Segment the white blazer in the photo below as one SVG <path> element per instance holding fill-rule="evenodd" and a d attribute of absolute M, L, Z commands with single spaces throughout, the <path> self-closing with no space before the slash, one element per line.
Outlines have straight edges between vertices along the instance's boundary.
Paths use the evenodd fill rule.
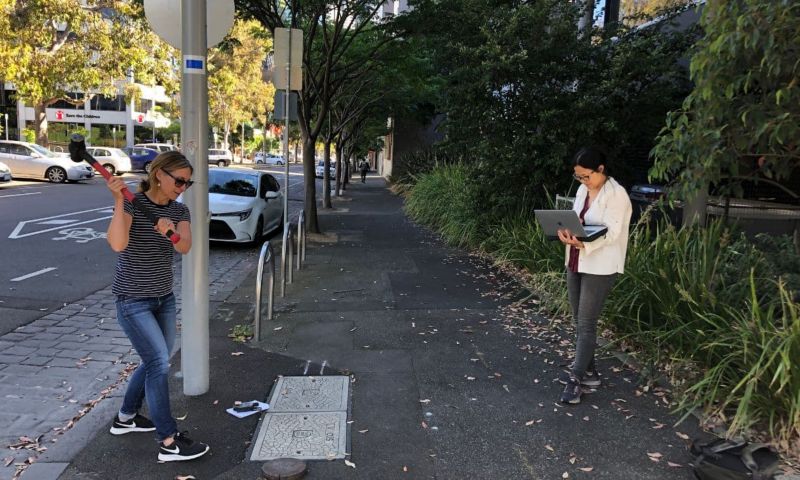
<path fill-rule="evenodd" d="M 607 275 L 617 273 L 624 273 L 624 267 L 627 251 L 630 221 L 632 213 L 632 207 L 628 194 L 624 188 L 610 176 L 591 204 L 584 217 L 584 224 L 589 225 L 604 225 L 609 229 L 605 235 L 590 242 L 584 242 L 584 248 L 578 250 L 579 254 L 578 272 L 599 275 Z M 579 216 L 583 207 L 588 191 L 587 187 L 582 184 L 577 191 L 573 209 Z M 565 265 L 568 265 L 570 247 L 566 245 Z"/>

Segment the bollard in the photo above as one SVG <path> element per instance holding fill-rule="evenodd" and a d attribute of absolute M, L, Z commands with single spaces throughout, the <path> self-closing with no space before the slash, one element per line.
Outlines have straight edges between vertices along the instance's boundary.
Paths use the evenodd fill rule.
<path fill-rule="evenodd" d="M 290 224 L 289 233 L 288 244 L 287 265 L 286 263 L 287 271 L 287 283 L 292 285 L 293 281 L 293 265 L 292 259 L 295 253 L 294 250 L 294 225 Z"/>
<path fill-rule="evenodd" d="M 285 297 L 286 279 L 287 252 L 288 248 L 289 234 L 291 224 L 288 221 L 284 226 L 283 238 L 282 242 L 281 263 L 281 297 Z"/>

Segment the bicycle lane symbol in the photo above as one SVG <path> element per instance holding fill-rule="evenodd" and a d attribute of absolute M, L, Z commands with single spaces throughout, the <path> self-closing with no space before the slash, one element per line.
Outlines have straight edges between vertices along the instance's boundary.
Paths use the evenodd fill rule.
<path fill-rule="evenodd" d="M 105 232 L 97 231 L 89 227 L 84 227 L 80 228 L 69 228 L 61 230 L 58 233 L 64 236 L 59 237 L 53 237 L 52 239 L 57 241 L 64 240 L 73 240 L 77 243 L 87 243 L 90 241 L 98 239 L 106 239 L 107 235 Z"/>

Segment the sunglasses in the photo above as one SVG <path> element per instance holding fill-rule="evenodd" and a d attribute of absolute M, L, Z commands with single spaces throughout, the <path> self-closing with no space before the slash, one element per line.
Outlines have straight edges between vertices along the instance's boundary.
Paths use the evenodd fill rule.
<path fill-rule="evenodd" d="M 173 176 L 169 171 L 163 170 L 161 170 L 173 179 L 176 187 L 180 188 L 185 186 L 187 189 L 192 186 L 194 182 L 191 180 L 185 180 L 185 179 Z"/>

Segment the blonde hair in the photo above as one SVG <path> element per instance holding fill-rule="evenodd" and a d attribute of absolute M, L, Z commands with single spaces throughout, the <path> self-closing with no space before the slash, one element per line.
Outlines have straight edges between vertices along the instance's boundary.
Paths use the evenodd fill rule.
<path fill-rule="evenodd" d="M 184 168 L 189 168 L 193 173 L 193 167 L 182 153 L 178 151 L 163 152 L 156 156 L 150 166 L 150 170 L 146 179 L 142 180 L 139 185 L 139 192 L 147 192 L 153 185 L 159 185 L 157 177 L 157 171 L 162 170 L 168 172 L 172 172 Z"/>

